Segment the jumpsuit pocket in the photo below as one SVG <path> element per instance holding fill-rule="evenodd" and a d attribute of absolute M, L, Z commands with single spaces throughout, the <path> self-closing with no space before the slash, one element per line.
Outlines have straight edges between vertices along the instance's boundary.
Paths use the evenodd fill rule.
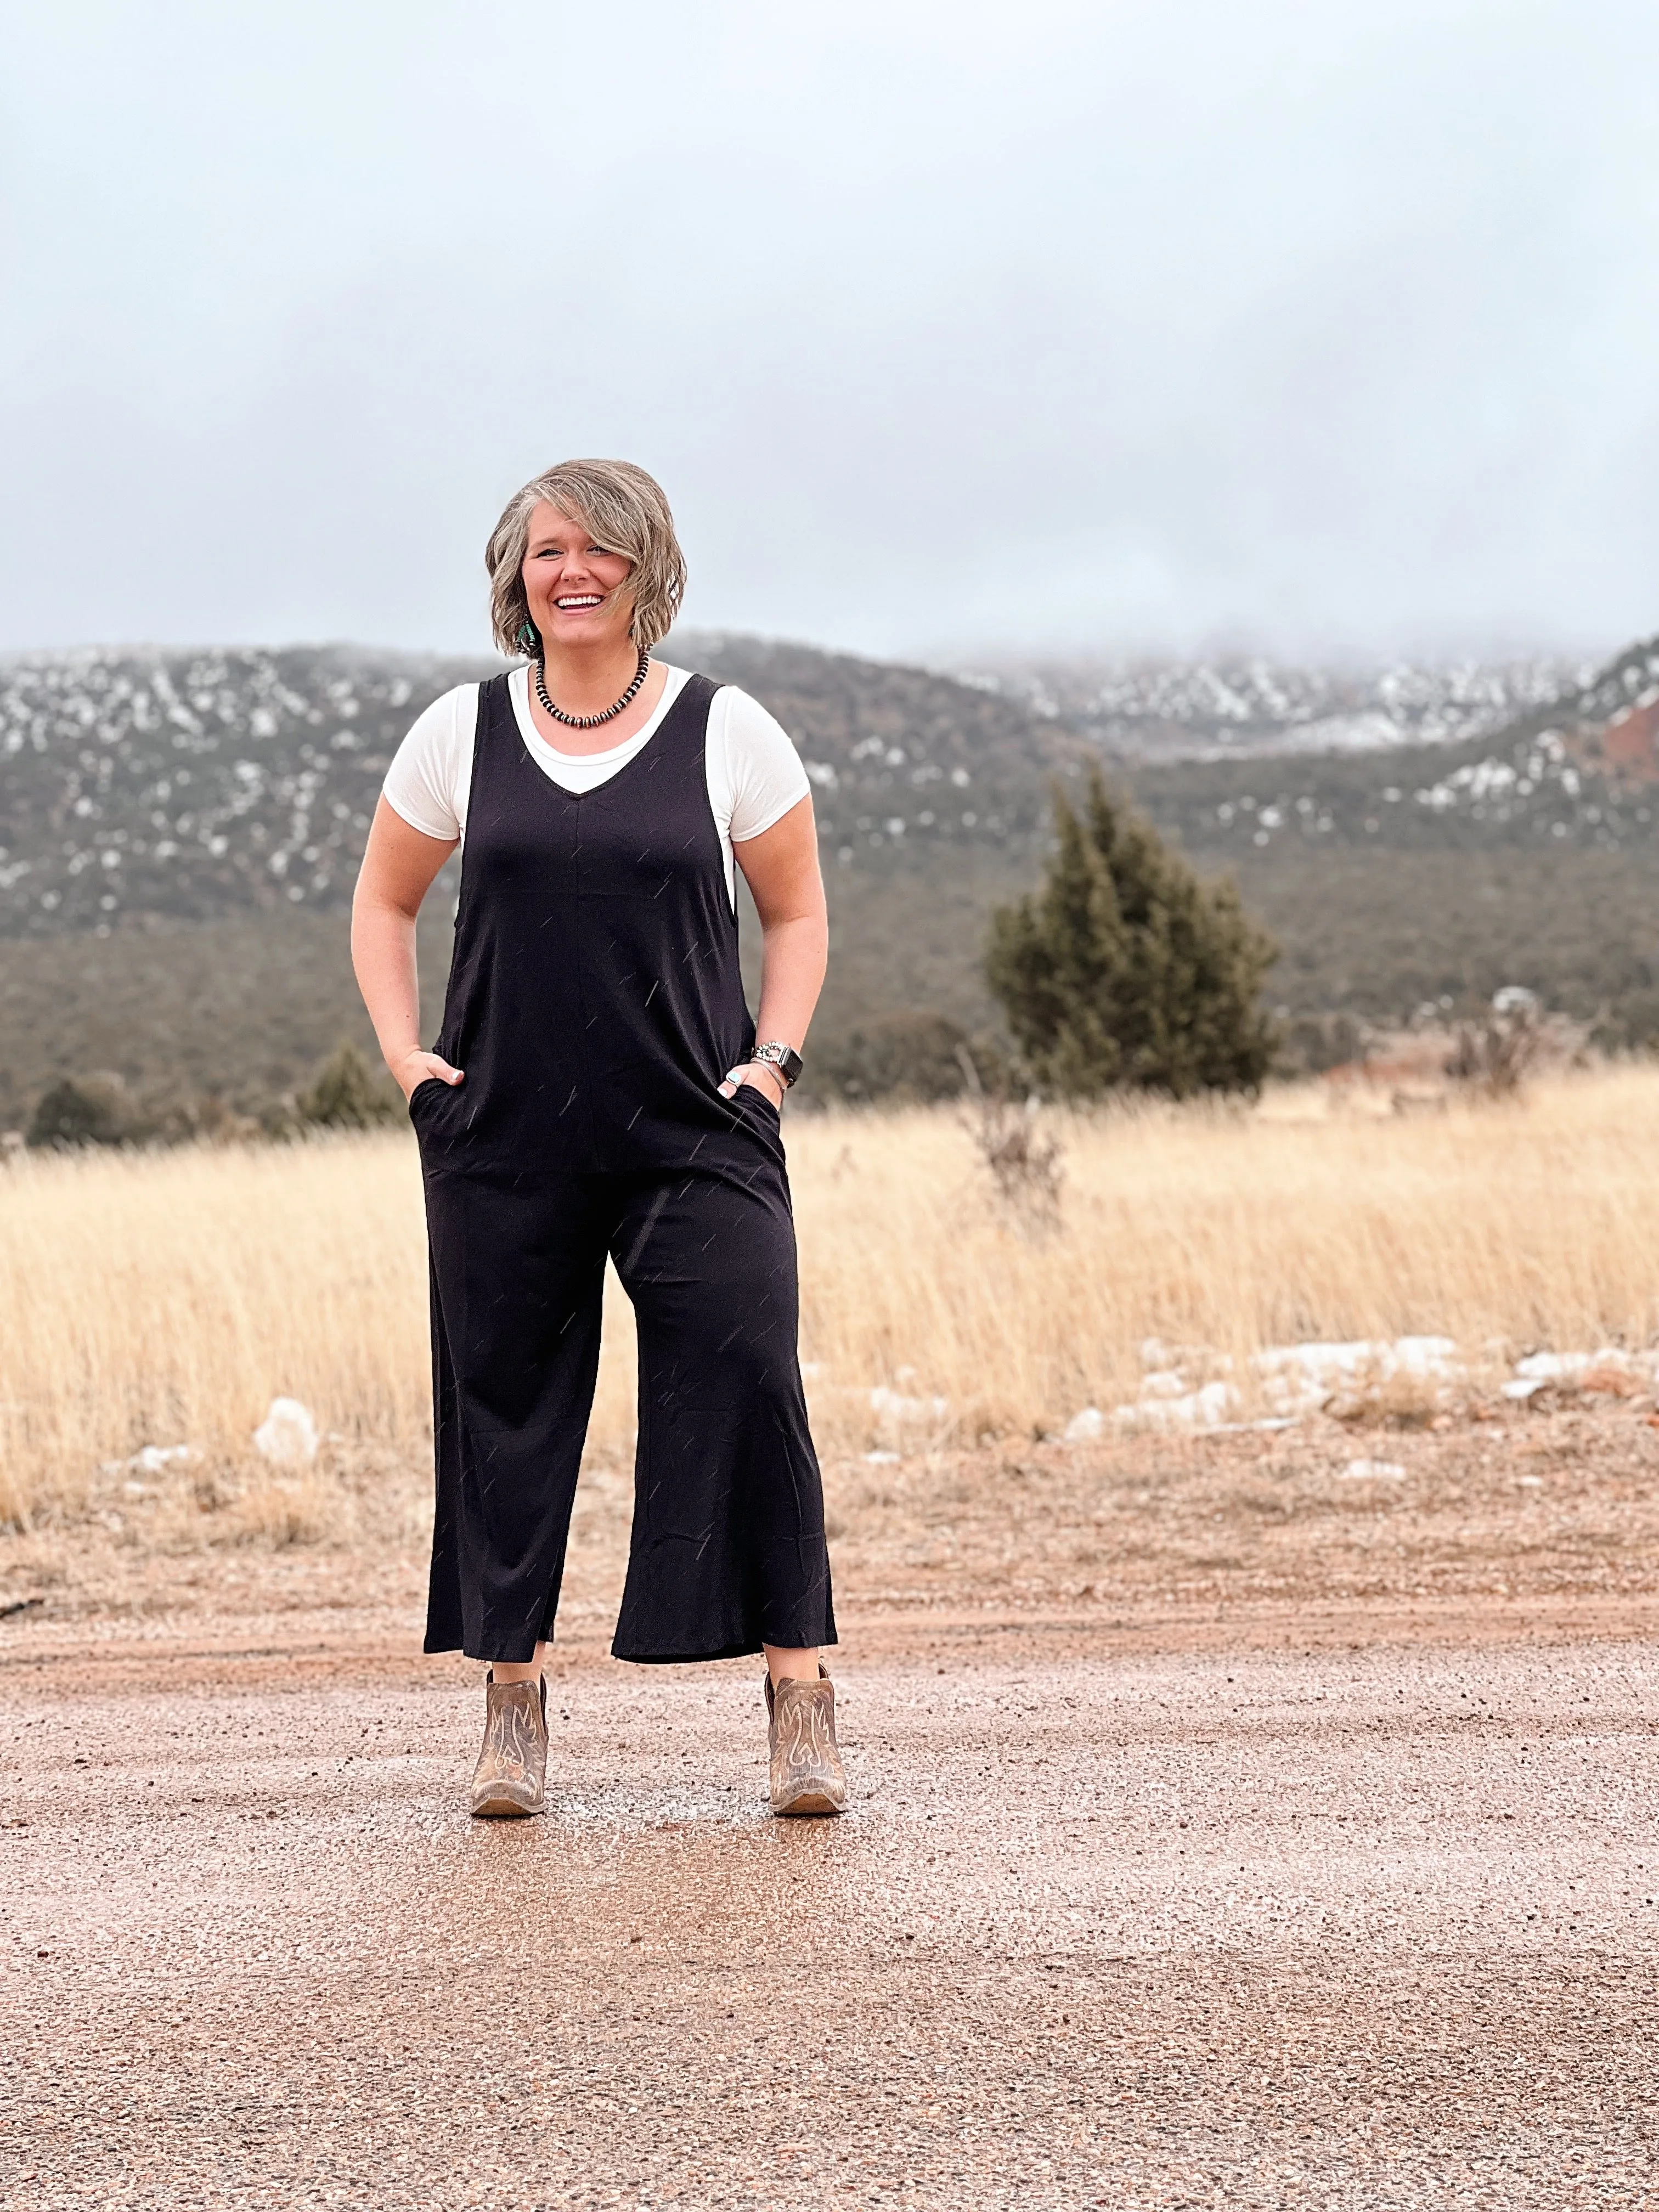
<path fill-rule="evenodd" d="M 429 1103 L 423 1099 L 423 1095 L 435 1087 L 443 1088 L 441 1079 L 429 1075 L 420 1081 L 410 1093 L 406 1103 L 411 1121 L 416 1115 L 417 1103 Z"/>
<path fill-rule="evenodd" d="M 759 1104 L 774 1126 L 781 1126 L 781 1109 L 757 1084 L 744 1084 L 738 1085 L 731 1102 L 734 1107 L 742 1100 L 750 1100 Z"/>

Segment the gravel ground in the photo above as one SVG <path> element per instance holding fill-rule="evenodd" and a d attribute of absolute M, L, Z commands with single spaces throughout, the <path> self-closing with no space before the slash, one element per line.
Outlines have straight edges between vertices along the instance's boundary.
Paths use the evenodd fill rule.
<path fill-rule="evenodd" d="M 72 1643 L 49 1622 L 9 1624 L 1 1653 L 0 2203 L 10 2206 L 560 2208 L 1074 2207 L 1598 2208 L 1659 2205 L 1654 2012 L 1659 1953 L 1659 1644 L 1648 1624 L 1498 1634 L 1442 1619 L 1432 1640 L 1329 1615 L 1304 1634 L 1293 1611 L 1166 1644 L 1082 1620 L 855 1620 L 837 1668 L 856 1811 L 833 1825 L 769 1821 L 754 1665 L 635 1671 L 573 1646 L 552 1683 L 554 1812 L 534 1824 L 472 1825 L 461 1807 L 482 1699 L 459 1664 L 410 1659 L 410 1624 L 294 1611 L 234 1624 L 129 1620 Z"/>

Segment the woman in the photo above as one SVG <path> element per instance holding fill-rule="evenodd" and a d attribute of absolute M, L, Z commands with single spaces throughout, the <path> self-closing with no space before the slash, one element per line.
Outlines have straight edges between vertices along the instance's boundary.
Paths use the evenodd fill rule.
<path fill-rule="evenodd" d="M 650 476 L 627 463 L 566 462 L 527 483 L 507 505 L 486 549 L 496 642 L 529 664 L 441 697 L 414 723 L 385 779 L 354 902 L 353 962 L 388 1066 L 407 1097 L 422 1154 L 429 1237 L 437 1494 L 426 1650 L 460 1650 L 487 1663 L 485 1735 L 471 1792 L 476 1816 L 534 1814 L 545 1806 L 544 1648 L 552 1637 L 572 1503 L 598 1364 L 604 1265 L 608 1253 L 636 1310 L 640 1388 L 634 1536 L 613 1653 L 636 1662 L 684 1662 L 765 1651 L 772 1809 L 785 1815 L 838 1813 L 846 1801 L 830 1684 L 818 1647 L 836 1642 L 819 1477 L 798 1368 L 795 1248 L 778 1116 L 824 976 L 828 932 L 809 784 L 787 737 L 752 699 L 650 658 L 681 602 L 685 570 L 665 497 Z M 465 837 L 452 974 L 436 1049 L 420 1047 L 415 921 L 432 880 Z M 765 945 L 758 1032 L 745 1007 L 738 968 L 733 863 L 753 891 Z"/>

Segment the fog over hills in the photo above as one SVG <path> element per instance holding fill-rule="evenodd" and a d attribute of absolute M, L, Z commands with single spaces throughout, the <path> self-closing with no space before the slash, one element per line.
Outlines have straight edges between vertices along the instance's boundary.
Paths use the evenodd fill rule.
<path fill-rule="evenodd" d="M 1396 1018 L 1427 999 L 1471 1007 L 1504 981 L 1525 981 L 1619 1040 L 1659 1035 L 1659 902 L 1654 891 L 1659 789 L 1659 641 L 1636 646 L 1596 672 L 1537 661 L 1498 669 L 1394 670 L 1369 679 L 1244 664 L 1000 675 L 994 684 L 749 637 L 681 634 L 666 653 L 759 696 L 794 736 L 812 780 L 832 910 L 836 958 L 813 1046 L 820 1073 L 882 1018 L 932 1011 L 975 1030 L 994 1022 L 977 963 L 990 903 L 1036 880 L 1048 842 L 1051 788 L 1097 760 L 1205 869 L 1228 868 L 1285 948 L 1271 995 L 1291 1015 Z M 370 1042 L 350 980 L 343 922 L 381 775 L 408 723 L 441 690 L 501 664 L 333 647 L 92 650 L 0 662 L 0 1118 L 15 1119 L 51 1074 L 106 1067 L 137 1085 L 216 1088 L 248 1099 L 290 1086 L 343 1035 Z M 449 902 L 440 894 L 422 919 L 423 990 L 433 1007 L 441 989 Z"/>
<path fill-rule="evenodd" d="M 1109 753 L 1127 760 L 1168 761 L 1231 755 L 1346 751 L 1458 742 L 1501 731 L 1524 715 L 1577 695 L 1595 678 L 1595 664 L 1552 658 L 1446 665 L 1396 662 L 1365 672 L 1285 665 L 1259 658 L 1216 660 L 1018 663 L 999 672 L 965 672 L 963 679 L 1018 701 L 1044 718 L 1061 720 Z"/>

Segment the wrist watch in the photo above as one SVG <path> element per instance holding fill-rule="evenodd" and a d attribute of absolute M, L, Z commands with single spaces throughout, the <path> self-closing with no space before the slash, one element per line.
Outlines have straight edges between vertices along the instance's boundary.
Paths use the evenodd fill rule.
<path fill-rule="evenodd" d="M 750 1054 L 750 1061 L 767 1065 L 775 1071 L 787 1088 L 793 1087 L 802 1073 L 804 1064 L 799 1054 L 786 1042 L 757 1042 Z"/>

